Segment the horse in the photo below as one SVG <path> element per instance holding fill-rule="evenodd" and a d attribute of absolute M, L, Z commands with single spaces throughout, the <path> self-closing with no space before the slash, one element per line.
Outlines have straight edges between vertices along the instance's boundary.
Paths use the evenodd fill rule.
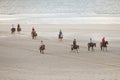
<path fill-rule="evenodd" d="M 95 46 L 96 48 L 96 43 L 88 43 L 88 51 L 90 51 L 90 46 L 93 52 L 94 48 Z"/>
<path fill-rule="evenodd" d="M 31 32 L 32 39 L 36 39 L 37 33 L 35 32 Z"/>
<path fill-rule="evenodd" d="M 61 40 L 63 39 L 63 35 L 58 35 L 58 39 Z"/>
<path fill-rule="evenodd" d="M 16 29 L 15 28 L 11 28 L 11 34 L 15 33 Z"/>
<path fill-rule="evenodd" d="M 78 54 L 79 45 L 71 45 L 71 51 L 76 50 Z"/>
<path fill-rule="evenodd" d="M 39 47 L 40 53 L 43 53 L 44 55 L 45 45 L 42 45 Z"/>
<path fill-rule="evenodd" d="M 105 47 L 107 52 L 107 45 L 109 44 L 108 41 L 104 41 L 106 42 L 104 43 L 101 42 L 100 44 L 101 52 L 103 49 L 103 52 Z"/>
<path fill-rule="evenodd" d="M 17 27 L 17 32 L 20 32 L 21 30 L 21 28 L 19 27 Z"/>

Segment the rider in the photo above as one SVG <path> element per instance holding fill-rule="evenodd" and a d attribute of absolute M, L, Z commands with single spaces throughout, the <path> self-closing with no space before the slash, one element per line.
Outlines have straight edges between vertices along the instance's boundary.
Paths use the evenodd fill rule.
<path fill-rule="evenodd" d="M 59 32 L 59 37 L 61 37 L 63 33 L 62 34 L 61 28 Z"/>
<path fill-rule="evenodd" d="M 20 24 L 18 24 L 17 28 L 20 28 Z"/>
<path fill-rule="evenodd" d="M 90 38 L 89 43 L 92 44 L 93 42 L 92 38 Z"/>
<path fill-rule="evenodd" d="M 105 37 L 103 37 L 102 40 L 102 44 L 106 43 L 105 42 Z"/>
<path fill-rule="evenodd" d="M 32 32 L 36 31 L 35 30 L 33 26 L 32 28 Z"/>
<path fill-rule="evenodd" d="M 12 24 L 12 28 L 14 28 L 14 24 Z"/>
<path fill-rule="evenodd" d="M 73 42 L 73 46 L 76 46 L 76 39 L 74 39 Z"/>
<path fill-rule="evenodd" d="M 41 46 L 44 45 L 43 41 L 41 39 Z"/>
<path fill-rule="evenodd" d="M 41 39 L 41 45 L 43 45 L 43 41 Z"/>

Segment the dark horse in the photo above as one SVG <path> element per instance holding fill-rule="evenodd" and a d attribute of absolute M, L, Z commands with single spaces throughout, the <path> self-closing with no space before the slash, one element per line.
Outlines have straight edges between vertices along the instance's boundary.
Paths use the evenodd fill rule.
<path fill-rule="evenodd" d="M 19 23 L 17 27 L 17 32 L 20 32 L 21 30 Z"/>
<path fill-rule="evenodd" d="M 63 39 L 63 35 L 58 35 L 58 39 L 61 40 Z"/>
<path fill-rule="evenodd" d="M 42 45 L 39 47 L 40 53 L 43 53 L 44 55 L 45 45 Z"/>
<path fill-rule="evenodd" d="M 109 44 L 108 41 L 105 41 L 105 43 L 100 43 L 101 52 L 103 49 L 103 52 L 105 47 L 107 52 L 107 45 Z"/>
<path fill-rule="evenodd" d="M 79 45 L 71 45 L 71 51 L 76 50 L 78 54 Z"/>
<path fill-rule="evenodd" d="M 16 29 L 15 28 L 11 28 L 11 34 L 15 33 Z"/>
<path fill-rule="evenodd" d="M 96 43 L 88 43 L 88 51 L 90 51 L 90 46 L 93 52 L 94 48 L 95 46 L 96 48 Z"/>
<path fill-rule="evenodd" d="M 31 32 L 32 39 L 36 39 L 37 33 L 35 32 Z"/>

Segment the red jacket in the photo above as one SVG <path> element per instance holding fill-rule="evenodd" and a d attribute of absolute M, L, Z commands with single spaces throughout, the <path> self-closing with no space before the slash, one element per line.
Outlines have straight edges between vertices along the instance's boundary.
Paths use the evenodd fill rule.
<path fill-rule="evenodd" d="M 105 43 L 105 38 L 102 38 L 102 43 Z"/>
<path fill-rule="evenodd" d="M 32 32 L 34 32 L 34 26 L 32 29 Z"/>

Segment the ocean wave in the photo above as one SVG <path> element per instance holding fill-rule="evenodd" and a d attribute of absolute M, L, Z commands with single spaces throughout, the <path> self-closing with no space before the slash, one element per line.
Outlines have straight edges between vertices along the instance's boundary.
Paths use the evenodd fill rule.
<path fill-rule="evenodd" d="M 74 13 L 59 13 L 55 14 L 57 13 L 53 13 L 51 14 L 24 14 L 8 15 L 0 15 L 0 23 L 2 24 L 7 23 L 12 24 L 16 23 L 27 24 L 120 24 L 120 17 L 92 17 L 88 16 L 86 17 L 82 17 L 78 14 Z"/>

